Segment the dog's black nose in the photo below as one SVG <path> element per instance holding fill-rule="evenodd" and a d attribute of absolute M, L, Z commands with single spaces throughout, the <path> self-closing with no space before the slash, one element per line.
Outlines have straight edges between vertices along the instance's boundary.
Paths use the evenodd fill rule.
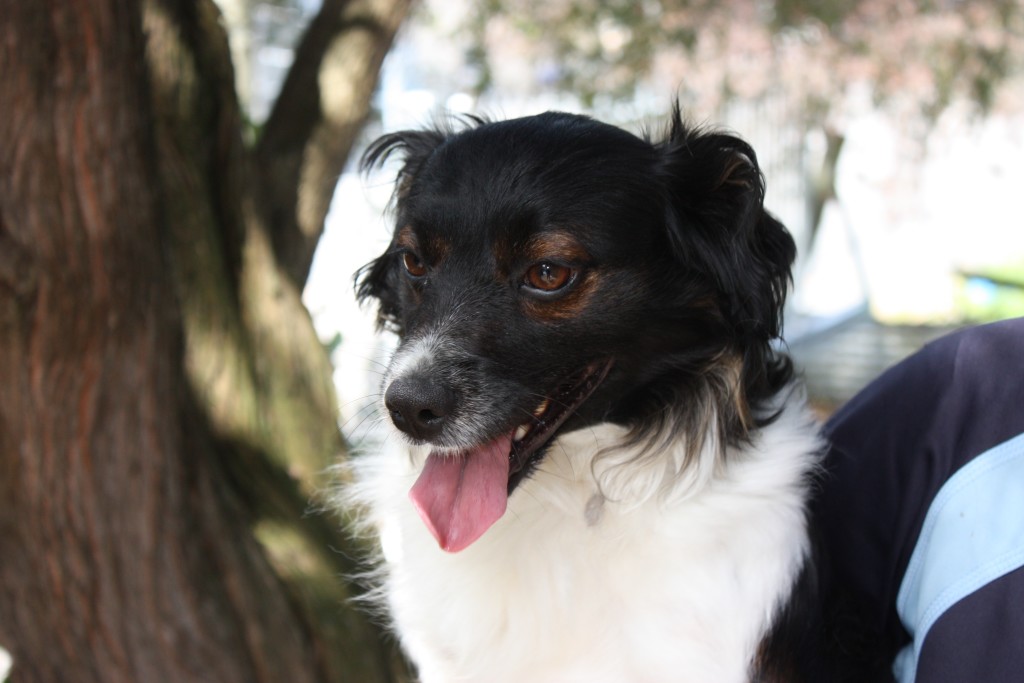
<path fill-rule="evenodd" d="M 427 440 L 437 437 L 443 428 L 446 418 L 452 411 L 455 405 L 455 395 L 441 384 L 417 377 L 395 379 L 386 390 L 384 400 L 393 422 L 402 431 L 418 439 Z"/>

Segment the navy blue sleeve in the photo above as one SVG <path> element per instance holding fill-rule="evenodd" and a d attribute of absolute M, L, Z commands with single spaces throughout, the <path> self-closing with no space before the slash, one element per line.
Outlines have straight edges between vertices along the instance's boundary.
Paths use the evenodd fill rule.
<path fill-rule="evenodd" d="M 933 343 L 890 370 L 855 397 L 825 426 L 831 445 L 817 508 L 826 566 L 826 596 L 832 608 L 845 611 L 849 649 L 879 661 L 874 680 L 927 683 L 980 682 L 1024 681 L 1024 573 L 1018 568 L 1024 564 L 1024 318 L 957 332 Z"/>

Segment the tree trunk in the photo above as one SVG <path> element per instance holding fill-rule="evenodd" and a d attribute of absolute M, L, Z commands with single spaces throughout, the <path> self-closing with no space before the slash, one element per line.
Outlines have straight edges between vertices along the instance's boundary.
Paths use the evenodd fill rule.
<path fill-rule="evenodd" d="M 370 109 L 370 101 L 381 65 L 395 34 L 410 9 L 411 0 L 325 0 L 296 53 L 296 59 L 271 112 L 256 150 L 267 199 L 277 209 L 270 214 L 273 246 L 283 269 L 299 287 L 305 284 L 341 167 L 337 160 L 346 160 Z"/>
<path fill-rule="evenodd" d="M 826 148 L 819 169 L 811 176 L 811 187 L 808 197 L 808 234 L 802 249 L 809 253 L 814 247 L 827 203 L 837 197 L 835 185 L 836 173 L 838 162 L 845 140 L 845 136 L 831 126 L 824 126 L 823 131 L 826 142 Z"/>
<path fill-rule="evenodd" d="M 6 106 L 0 121 L 0 644 L 13 653 L 15 681 L 392 681 L 392 660 L 375 627 L 343 603 L 348 591 L 338 576 L 351 570 L 351 550 L 328 518 L 304 515 L 319 472 L 345 448 L 337 430 L 330 369 L 293 282 L 278 264 L 266 217 L 283 210 L 265 200 L 242 138 L 227 49 L 216 8 L 207 0 L 0 0 L 0 99 Z"/>

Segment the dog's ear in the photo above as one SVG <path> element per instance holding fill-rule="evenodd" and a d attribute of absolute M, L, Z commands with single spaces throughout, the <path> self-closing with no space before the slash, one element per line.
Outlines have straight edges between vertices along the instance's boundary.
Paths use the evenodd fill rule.
<path fill-rule="evenodd" d="M 667 137 L 658 145 L 662 160 L 663 181 L 668 195 L 668 233 L 674 256 L 688 268 L 696 268 L 709 277 L 723 297 L 724 314 L 735 330 L 750 340 L 764 343 L 780 335 L 782 309 L 791 279 L 791 268 L 796 252 L 795 245 L 786 228 L 763 209 L 764 183 L 753 148 L 737 137 L 687 127 L 676 107 Z"/>
<path fill-rule="evenodd" d="M 394 280 L 396 271 L 392 266 L 393 259 L 389 248 L 387 252 L 360 268 L 354 276 L 357 301 L 362 305 L 373 298 L 377 303 L 377 329 L 387 329 L 401 335 L 402 328 L 399 316 L 399 299 Z"/>
<path fill-rule="evenodd" d="M 397 206 L 400 214 L 402 201 L 408 194 L 413 180 L 434 150 L 443 143 L 449 133 L 439 127 L 434 129 L 401 131 L 381 136 L 368 147 L 361 158 L 360 167 L 364 173 L 380 167 L 394 154 L 402 155 L 402 165 L 398 173 L 392 200 Z M 384 254 L 359 269 L 355 276 L 356 294 L 360 304 L 372 299 L 377 301 L 378 307 L 377 322 L 379 327 L 389 329 L 401 335 L 402 331 L 399 315 L 399 301 L 393 251 L 390 247 Z"/>
<path fill-rule="evenodd" d="M 365 173 L 382 166 L 394 154 L 400 154 L 403 162 L 397 176 L 393 199 L 399 203 L 408 192 L 412 182 L 428 158 L 448 137 L 449 132 L 439 126 L 433 129 L 400 131 L 381 136 L 371 143 L 361 158 L 360 168 Z"/>

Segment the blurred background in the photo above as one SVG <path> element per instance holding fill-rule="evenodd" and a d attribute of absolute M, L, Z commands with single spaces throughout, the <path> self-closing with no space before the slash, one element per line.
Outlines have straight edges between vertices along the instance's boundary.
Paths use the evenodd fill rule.
<path fill-rule="evenodd" d="M 813 401 L 827 413 L 877 374 L 933 337 L 959 326 L 1024 314 L 1024 79 L 1024 7 L 1016 0 L 981 2 L 828 1 L 790 0 L 771 2 L 497 0 L 429 0 L 415 8 L 386 60 L 363 144 L 384 132 L 425 125 L 446 112 L 509 118 L 552 109 L 586 113 L 636 132 L 657 135 L 674 98 L 692 121 L 729 128 L 754 144 L 767 180 L 767 205 L 793 232 L 800 250 L 786 328 L 787 341 L 808 382 Z M 395 167 L 364 178 L 357 172 L 355 154 L 339 183 L 303 297 L 322 340 L 332 345 L 343 427 L 350 440 L 372 439 L 376 385 L 389 342 L 374 335 L 372 311 L 360 311 L 352 295 L 352 273 L 387 247 L 390 229 L 385 215 Z M 312 0 L 220 0 L 229 22 L 240 93 L 255 126 L 262 120 L 293 57 L 290 49 L 319 5 Z"/>
<path fill-rule="evenodd" d="M 0 322 L 7 353 L 0 416 L 10 448 L 0 450 L 6 506 L 1 508 L 0 629 L 20 680 L 61 680 L 50 673 L 74 670 L 82 680 L 138 680 L 114 672 L 198 667 L 227 667 L 245 681 L 248 660 L 294 673 L 314 660 L 324 671 L 361 671 L 347 680 L 405 680 L 377 626 L 343 607 L 358 551 L 324 515 L 309 514 L 309 501 L 324 491 L 324 469 L 343 458 L 348 446 L 379 448 L 378 379 L 393 340 L 374 332 L 373 313 L 355 305 L 352 275 L 387 246 L 391 232 L 386 213 L 395 167 L 362 177 L 357 156 L 376 135 L 468 112 L 501 119 L 553 109 L 584 113 L 655 138 L 676 99 L 692 122 L 728 128 L 754 145 L 767 181 L 767 207 L 789 227 L 800 249 L 786 321 L 786 342 L 824 416 L 887 367 L 952 328 L 1024 314 L 1024 2 L 1010 0 L 215 0 L 140 0 L 129 13 L 110 3 L 8 3 L 0 14 L 0 94 L 14 114 L 0 120 L 0 145 L 36 141 L 41 154 L 0 155 L 6 192 L 0 194 L 2 215 L 42 217 L 0 225 L 0 264 L 23 263 L 40 282 L 64 284 L 68 305 L 49 317 L 54 352 L 42 360 L 18 357 L 30 317 L 63 299 L 30 297 L 37 280 L 0 268 L 20 298 Z M 101 320 L 155 324 L 129 307 L 131 287 L 111 298 L 92 290 L 94 262 L 146 290 L 139 310 L 172 312 L 170 323 L 150 329 L 161 353 L 113 345 Z M 91 206 L 90 168 L 110 197 L 142 197 L 85 226 L 74 211 L 52 214 L 36 208 Z M 115 133 L 127 130 L 130 149 L 155 172 L 140 185 L 119 171 Z M 97 75 L 144 89 L 147 106 L 115 106 Z M 161 448 L 137 427 L 136 406 L 160 406 L 150 426 L 171 435 Z M 133 272 L 127 254 L 148 254 L 170 273 Z M 151 547 L 194 558 L 178 577 Z M 63 134 L 71 129 L 85 151 L 68 164 Z M 54 586 L 81 597 L 81 603 L 53 601 Z M 328 383 L 324 347 L 330 354 L 338 405 Z M 179 497 L 136 495 L 147 484 Z M 125 589 L 122 578 L 143 577 L 145 590 Z M 96 56 L 108 48 L 132 67 Z M 0 647 L 0 681 L 12 660 Z M 105 44 L 89 31 L 113 31 Z M 86 227 L 111 238 L 92 242 Z M 147 206 L 159 220 L 138 219 Z"/>

